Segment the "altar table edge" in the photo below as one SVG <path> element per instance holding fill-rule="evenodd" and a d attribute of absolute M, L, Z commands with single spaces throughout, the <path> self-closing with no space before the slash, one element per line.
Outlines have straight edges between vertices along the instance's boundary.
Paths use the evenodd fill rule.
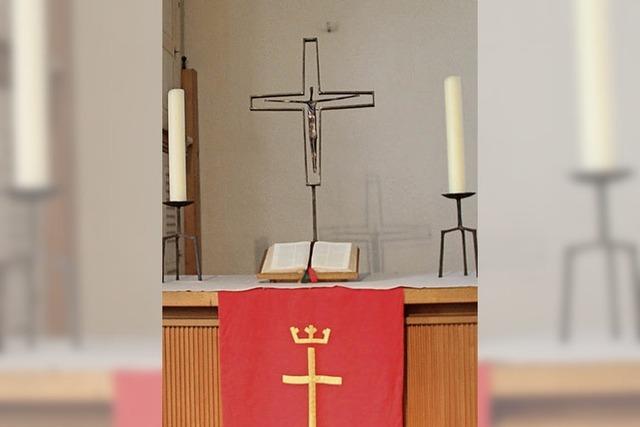
<path fill-rule="evenodd" d="M 473 286 L 463 286 L 459 287 L 433 288 L 403 288 L 405 305 L 438 304 L 467 303 L 477 303 L 477 287 Z M 163 301 L 163 307 L 218 307 L 219 302 L 218 297 L 218 291 L 206 291 L 187 290 L 183 291 L 163 291 L 162 299 Z"/>
<path fill-rule="evenodd" d="M 405 325 L 415 325 L 477 324 L 477 287 L 469 287 L 423 288 L 404 288 Z M 163 326 L 185 327 L 190 326 L 206 326 L 215 327 L 219 326 L 218 309 L 218 291 L 163 291 Z"/>

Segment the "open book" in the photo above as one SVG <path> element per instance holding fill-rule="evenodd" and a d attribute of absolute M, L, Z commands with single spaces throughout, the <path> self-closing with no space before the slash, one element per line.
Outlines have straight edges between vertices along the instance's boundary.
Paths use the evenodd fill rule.
<path fill-rule="evenodd" d="M 277 280 L 298 280 L 305 272 L 309 263 L 318 276 L 318 280 L 352 280 L 358 277 L 358 248 L 351 243 L 325 242 L 320 241 L 313 243 L 304 240 L 304 242 L 282 243 L 275 244 L 267 250 L 258 277 L 262 279 Z"/>

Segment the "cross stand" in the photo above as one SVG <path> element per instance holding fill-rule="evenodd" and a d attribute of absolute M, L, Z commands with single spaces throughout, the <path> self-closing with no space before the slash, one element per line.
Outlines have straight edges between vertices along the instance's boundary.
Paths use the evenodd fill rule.
<path fill-rule="evenodd" d="M 317 185 L 311 185 L 312 195 L 312 214 L 313 236 L 313 242 L 316 242 L 318 240 L 317 223 L 317 210 L 316 189 Z"/>
<path fill-rule="evenodd" d="M 463 193 L 446 193 L 442 194 L 445 198 L 454 199 L 456 200 L 457 208 L 457 217 L 458 225 L 453 228 L 445 230 L 441 230 L 440 253 L 439 264 L 439 277 L 443 277 L 444 249 L 444 242 L 446 234 L 455 231 L 460 231 L 462 240 L 464 275 L 468 275 L 467 262 L 466 239 L 465 232 L 470 232 L 472 235 L 474 248 L 476 277 L 478 274 L 478 257 L 477 234 L 477 230 L 463 226 L 462 221 L 462 213 L 461 200 L 473 196 L 475 192 L 465 192 Z"/>
<path fill-rule="evenodd" d="M 197 236 L 186 235 L 182 233 L 181 215 L 181 211 L 183 207 L 193 204 L 193 201 L 168 201 L 163 203 L 164 205 L 176 208 L 176 233 L 163 237 L 162 248 L 162 280 L 164 283 L 165 251 L 166 243 L 170 240 L 175 240 L 176 262 L 176 281 L 180 280 L 180 257 L 179 244 L 180 238 L 184 240 L 188 239 L 193 242 L 195 255 L 197 276 L 199 281 L 202 281 L 202 276 L 200 262 L 200 248 L 198 242 Z"/>
<path fill-rule="evenodd" d="M 606 171 L 592 171 L 575 173 L 574 178 L 579 182 L 588 184 L 593 186 L 596 196 L 596 210 L 598 229 L 598 235 L 596 239 L 571 245 L 565 249 L 563 265 L 563 284 L 560 309 L 560 324 L 559 337 L 564 343 L 570 339 L 571 303 L 574 281 L 574 264 L 578 255 L 587 251 L 596 250 L 601 250 L 605 258 L 610 291 L 609 296 L 610 320 L 611 335 L 615 338 L 620 337 L 620 329 L 618 291 L 618 273 L 616 267 L 616 253 L 626 254 L 629 258 L 630 263 L 636 313 L 636 326 L 638 337 L 640 339 L 640 269 L 637 258 L 637 251 L 635 243 L 616 240 L 611 236 L 608 207 L 608 190 L 611 184 L 629 176 L 630 171 L 622 169 Z"/>

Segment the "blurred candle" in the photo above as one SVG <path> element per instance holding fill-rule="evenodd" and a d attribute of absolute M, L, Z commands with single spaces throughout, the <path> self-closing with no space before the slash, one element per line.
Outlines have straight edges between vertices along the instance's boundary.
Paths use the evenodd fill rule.
<path fill-rule="evenodd" d="M 13 185 L 20 190 L 38 190 L 50 187 L 49 97 L 47 51 L 47 33 L 45 0 L 19 0 L 11 2 L 12 18 L 12 70 L 13 98 Z"/>
<path fill-rule="evenodd" d="M 186 185 L 186 148 L 185 113 L 185 94 L 183 89 L 171 89 L 168 95 L 168 125 L 169 143 L 168 147 L 169 155 L 169 188 L 171 201 L 183 201 L 187 200 Z"/>
<path fill-rule="evenodd" d="M 579 134 L 582 162 L 582 167 L 587 170 L 608 170 L 613 168 L 615 160 L 612 124 L 612 103 L 609 34 L 609 0 L 575 0 L 576 14 L 576 46 L 578 62 L 577 66 L 578 78 L 578 93 L 580 116 Z"/>
<path fill-rule="evenodd" d="M 449 193 L 458 193 L 465 192 L 465 170 L 464 147 L 464 134 L 462 104 L 462 99 L 461 78 L 458 76 L 450 76 L 445 79 L 445 96 L 446 118 L 448 166 Z"/>

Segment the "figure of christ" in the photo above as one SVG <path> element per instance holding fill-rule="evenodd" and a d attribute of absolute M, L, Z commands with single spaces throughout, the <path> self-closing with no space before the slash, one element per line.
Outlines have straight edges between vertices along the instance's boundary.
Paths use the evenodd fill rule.
<path fill-rule="evenodd" d="M 307 128 L 309 139 L 309 147 L 311 155 L 312 167 L 314 173 L 318 173 L 318 114 L 322 108 L 317 104 L 333 101 L 337 101 L 352 98 L 356 98 L 360 96 L 360 94 L 353 94 L 322 99 L 314 99 L 314 87 L 310 87 L 309 90 L 310 95 L 308 100 L 276 99 L 265 99 L 265 102 L 284 103 L 293 103 L 306 105 Z"/>

